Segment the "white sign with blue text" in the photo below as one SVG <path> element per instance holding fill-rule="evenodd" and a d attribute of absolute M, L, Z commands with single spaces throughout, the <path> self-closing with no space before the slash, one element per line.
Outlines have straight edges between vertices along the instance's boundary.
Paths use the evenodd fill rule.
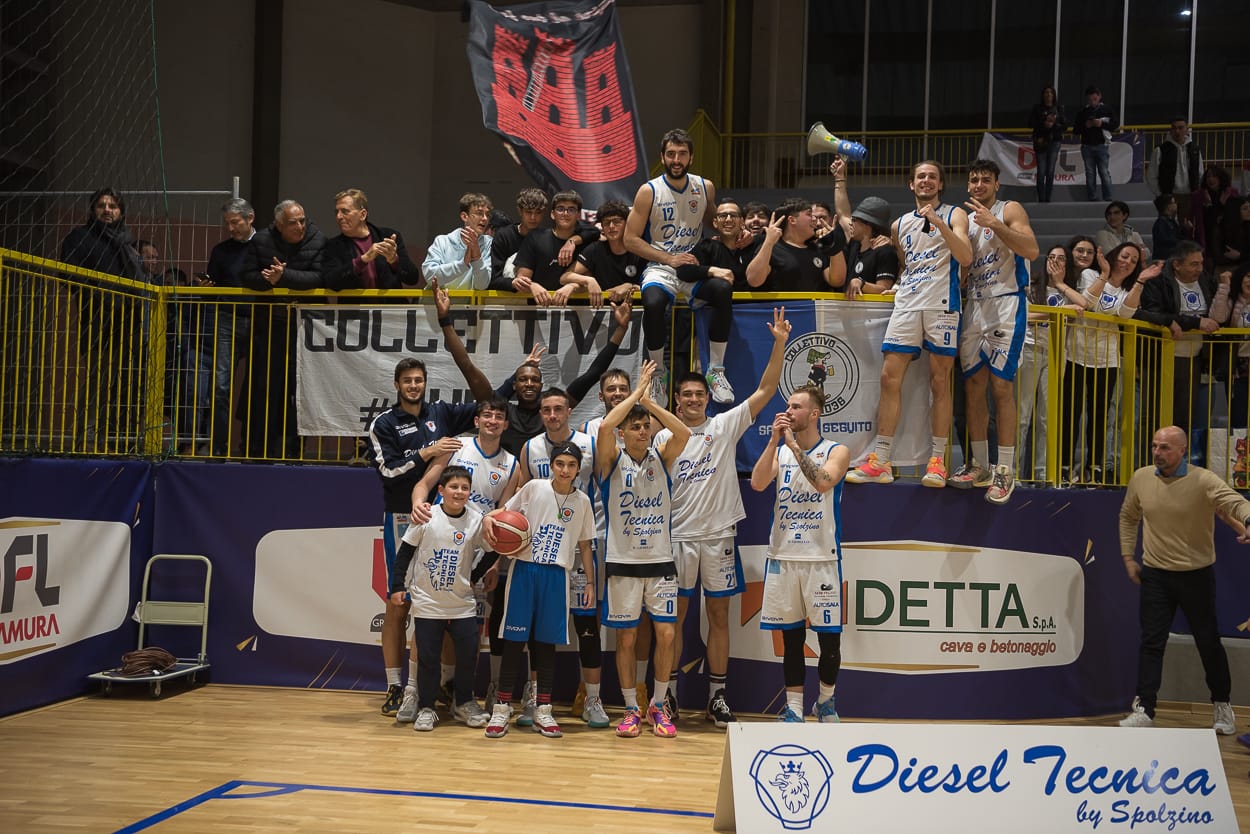
<path fill-rule="evenodd" d="M 1215 734 L 1209 729 L 1135 729 L 1022 725 L 790 724 L 756 722 L 729 724 L 714 826 L 716 831 L 767 832 L 925 832 L 929 834 L 1112 832 L 1238 832 L 1238 828 Z"/>

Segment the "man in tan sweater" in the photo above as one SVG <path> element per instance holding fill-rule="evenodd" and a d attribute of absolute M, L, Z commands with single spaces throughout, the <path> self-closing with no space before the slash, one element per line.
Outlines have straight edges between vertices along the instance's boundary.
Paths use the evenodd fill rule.
<path fill-rule="evenodd" d="M 1215 515 L 1250 527 L 1250 504 L 1210 470 L 1187 464 L 1187 436 L 1181 428 L 1171 425 L 1156 432 L 1151 443 L 1154 466 L 1141 467 L 1132 475 L 1121 510 L 1119 524 L 1122 556 L 1129 580 L 1141 587 L 1139 620 L 1141 632 L 1136 693 L 1130 714 L 1119 723 L 1126 727 L 1144 727 L 1152 725 L 1168 634 L 1178 605 L 1188 621 L 1203 665 L 1214 708 L 1213 729 L 1226 736 L 1235 733 L 1235 716 L 1229 703 L 1231 682 L 1228 660 L 1219 636 L 1216 618 L 1213 533 Z M 1135 558 L 1139 521 L 1144 527 L 1142 565 Z M 1250 535 L 1243 531 L 1237 541 L 1250 544 Z"/>

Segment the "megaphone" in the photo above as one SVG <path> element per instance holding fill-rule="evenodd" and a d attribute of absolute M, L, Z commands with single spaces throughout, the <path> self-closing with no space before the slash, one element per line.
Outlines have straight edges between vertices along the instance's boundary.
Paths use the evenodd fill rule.
<path fill-rule="evenodd" d="M 842 155 L 856 162 L 863 161 L 867 153 L 867 149 L 860 143 L 840 139 L 829 132 L 821 122 L 817 122 L 809 130 L 807 141 L 807 150 L 810 155 L 817 155 L 823 153 L 834 153 Z"/>

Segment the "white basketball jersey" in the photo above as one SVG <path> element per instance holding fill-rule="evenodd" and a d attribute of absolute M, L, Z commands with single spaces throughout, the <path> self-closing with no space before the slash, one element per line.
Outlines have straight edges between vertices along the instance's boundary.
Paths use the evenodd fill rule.
<path fill-rule="evenodd" d="M 498 507 L 499 501 L 516 465 L 516 457 L 501 447 L 494 455 L 486 455 L 482 450 L 475 435 L 464 435 L 459 438 L 462 442 L 460 449 L 453 453 L 447 465 L 465 466 L 472 474 L 472 487 L 467 505 L 484 514 Z"/>
<path fill-rule="evenodd" d="M 507 509 L 524 513 L 530 526 L 531 547 L 524 549 L 515 558 L 537 564 L 557 565 L 567 570 L 575 564 L 579 542 L 594 540 L 594 519 L 589 497 L 584 491 L 575 488 L 570 495 L 557 495 L 549 480 L 528 481 L 506 504 Z"/>
<path fill-rule="evenodd" d="M 673 561 L 670 532 L 671 516 L 671 485 L 669 474 L 655 449 L 649 446 L 641 462 L 636 461 L 625 451 L 620 452 L 610 473 L 601 483 L 608 526 L 606 553 L 606 563 L 652 564 Z"/>
<path fill-rule="evenodd" d="M 784 445 L 778 448 L 778 476 L 768 556 L 780 560 L 807 561 L 832 561 L 840 559 L 840 500 L 843 482 L 823 494 L 817 491 L 802 472 L 793 452 Z M 824 465 L 832 449 L 839 444 L 823 438 L 806 455 L 819 466 Z"/>
<path fill-rule="evenodd" d="M 567 442 L 576 445 L 582 452 L 578 477 L 574 479 L 574 486 L 589 493 L 592 488 L 595 447 L 593 436 L 574 430 L 566 441 L 553 442 L 546 433 L 538 435 L 526 441 L 521 452 L 521 457 L 527 467 L 530 479 L 550 479 L 550 451 L 552 446 Z"/>
<path fill-rule="evenodd" d="M 1030 274 L 1029 261 L 1013 252 L 989 227 L 980 227 L 975 221 L 975 214 L 969 214 L 969 236 L 973 252 L 973 261 L 967 272 L 967 286 L 969 299 L 979 299 L 1023 293 L 1028 286 Z M 989 208 L 993 215 L 1001 221 L 1008 201 L 998 200 Z"/>
<path fill-rule="evenodd" d="M 707 205 L 707 190 L 704 178 L 688 173 L 685 187 L 679 191 L 673 188 L 664 175 L 648 181 L 647 185 L 652 191 L 652 210 L 642 237 L 655 248 L 668 253 L 684 253 L 692 251 L 702 238 Z"/>
<path fill-rule="evenodd" d="M 914 211 L 902 216 L 898 222 L 897 236 L 903 252 L 902 272 L 896 284 L 895 310 L 918 311 L 958 311 L 960 307 L 959 264 L 952 256 L 948 245 L 936 226 L 930 222 L 928 232 L 924 228 L 927 220 Z M 936 213 L 949 225 L 954 207 L 941 204 L 936 207 Z"/>
<path fill-rule="evenodd" d="M 736 471 L 736 444 L 752 422 L 749 406 L 744 402 L 727 411 L 710 417 L 700 426 L 691 428 L 691 436 L 675 463 L 672 472 L 672 541 L 698 541 L 722 534 L 746 516 Z M 656 446 L 671 437 L 671 431 L 663 429 L 655 437 Z"/>
<path fill-rule="evenodd" d="M 411 613 L 415 617 L 440 619 L 447 618 L 455 619 L 475 616 L 476 603 L 470 578 L 475 555 L 482 546 L 481 536 L 482 514 L 468 509 L 458 517 L 448 517 L 440 505 L 432 508 L 430 521 L 422 525 L 410 525 L 402 538 L 416 549 L 409 569 L 408 588 L 412 603 Z"/>

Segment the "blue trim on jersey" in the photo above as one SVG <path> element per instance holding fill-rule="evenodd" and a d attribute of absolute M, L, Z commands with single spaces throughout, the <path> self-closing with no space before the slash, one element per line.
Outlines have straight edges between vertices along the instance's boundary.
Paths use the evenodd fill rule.
<path fill-rule="evenodd" d="M 667 173 L 662 174 L 662 178 L 667 186 L 676 194 L 684 194 L 689 187 L 694 176 L 687 172 L 685 176 L 686 181 L 686 185 L 679 189 L 674 186 L 671 180 L 667 177 Z"/>
<path fill-rule="evenodd" d="M 842 505 L 842 494 L 845 481 L 845 477 L 834 486 L 833 508 L 835 527 L 835 547 L 838 563 L 839 582 L 842 578 L 841 564 L 842 554 L 841 545 L 842 515 L 841 511 Z M 836 441 L 832 441 L 831 451 L 839 445 Z"/>
<path fill-rule="evenodd" d="M 641 287 L 646 288 L 653 286 L 658 286 L 669 298 L 669 303 L 675 302 L 676 297 L 675 293 L 663 282 L 653 277 L 649 280 L 647 277 L 648 272 L 651 272 L 651 267 L 645 267 L 643 273 Z M 664 266 L 657 264 L 652 264 L 658 266 Z"/>
<path fill-rule="evenodd" d="M 805 618 L 804 620 L 783 624 L 767 624 L 761 623 L 760 630 L 792 630 L 807 627 L 807 622 Z"/>
<path fill-rule="evenodd" d="M 1015 265 L 1014 272 L 1017 282 L 1017 289 L 1022 293 L 1026 293 L 1030 282 L 1029 266 L 1028 261 L 1022 256 L 1015 254 L 1014 259 Z"/>
<path fill-rule="evenodd" d="M 1017 375 L 1025 337 L 1027 330 L 1027 299 L 1021 296 L 1018 300 L 1014 326 L 1013 338 L 1008 351 L 1008 357 L 1001 371 L 991 366 L 990 370 L 991 374 L 1007 381 L 1013 381 Z"/>
<path fill-rule="evenodd" d="M 605 627 L 617 629 L 624 629 L 637 627 L 640 623 L 641 615 L 639 617 L 629 621 L 610 621 L 610 611 L 608 603 L 609 594 L 607 592 L 605 587 L 603 598 L 600 602 L 599 608 L 600 624 Z M 645 611 L 645 599 L 643 602 L 643 608 Z"/>
<path fill-rule="evenodd" d="M 961 305 L 962 300 L 960 290 L 960 263 L 951 255 L 949 265 L 949 274 L 947 308 L 948 312 L 960 312 L 962 308 Z"/>
<path fill-rule="evenodd" d="M 745 581 L 739 547 L 735 541 L 734 548 L 735 586 L 732 588 L 724 591 L 712 592 L 704 591 L 705 597 L 726 598 L 744 593 L 745 589 Z"/>
<path fill-rule="evenodd" d="M 883 353 L 890 352 L 908 354 L 918 356 L 921 352 L 921 348 L 918 346 L 904 345 L 896 343 L 883 342 L 881 349 Z"/>
<path fill-rule="evenodd" d="M 648 243 L 653 243 L 653 241 L 650 232 L 650 213 L 648 213 L 647 219 L 641 235 L 641 238 Z M 653 209 L 656 196 L 656 190 L 654 184 L 650 180 L 646 184 L 652 191 L 652 201 Z"/>
<path fill-rule="evenodd" d="M 924 339 L 923 344 L 924 348 L 936 355 L 954 357 L 958 356 L 958 347 L 940 347 Z M 914 352 L 919 353 L 918 347 Z M 886 350 L 883 344 L 883 352 Z M 906 352 L 901 350 L 897 352 Z"/>

